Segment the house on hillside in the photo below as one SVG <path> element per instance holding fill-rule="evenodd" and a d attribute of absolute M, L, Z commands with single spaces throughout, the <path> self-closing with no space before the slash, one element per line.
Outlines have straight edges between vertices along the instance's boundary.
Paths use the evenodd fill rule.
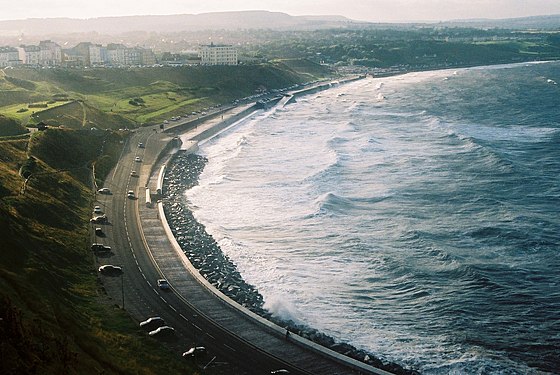
<path fill-rule="evenodd" d="M 48 128 L 46 124 L 42 121 L 37 124 L 37 130 L 39 131 L 43 131 L 47 129 Z"/>

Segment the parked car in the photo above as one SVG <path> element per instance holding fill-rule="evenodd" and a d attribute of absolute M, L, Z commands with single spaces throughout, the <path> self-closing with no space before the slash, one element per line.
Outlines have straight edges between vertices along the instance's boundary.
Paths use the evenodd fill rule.
<path fill-rule="evenodd" d="M 156 317 L 151 317 L 147 319 L 144 321 L 140 322 L 140 327 L 147 329 L 151 330 L 152 331 L 160 327 L 165 325 L 165 323 L 164 319 L 158 316 L 154 316 Z"/>
<path fill-rule="evenodd" d="M 98 190 L 98 193 L 103 194 L 111 194 L 111 190 L 108 188 L 102 188 Z"/>
<path fill-rule="evenodd" d="M 122 267 L 108 264 L 109 265 L 104 265 L 99 267 L 99 272 L 105 274 L 118 274 L 122 273 Z"/>
<path fill-rule="evenodd" d="M 95 223 L 107 223 L 108 220 L 106 215 L 104 214 L 102 215 L 96 216 L 91 219 L 90 218 L 90 222 Z"/>
<path fill-rule="evenodd" d="M 158 279 L 157 282 L 158 287 L 161 289 L 166 290 L 170 288 L 168 281 L 165 279 Z"/>
<path fill-rule="evenodd" d="M 190 359 L 188 358 L 193 358 L 204 357 L 207 353 L 206 348 L 201 346 L 197 347 L 193 347 L 188 350 L 182 354 L 183 358 Z"/>
<path fill-rule="evenodd" d="M 135 162 L 141 162 L 141 158 L 137 156 L 135 158 Z"/>
<path fill-rule="evenodd" d="M 111 252 L 111 248 L 112 247 L 97 243 L 93 243 L 91 246 L 92 251 L 99 252 Z"/>
<path fill-rule="evenodd" d="M 94 206 L 93 212 L 96 214 L 102 214 L 102 210 L 100 206 Z"/>
<path fill-rule="evenodd" d="M 104 234 L 102 228 L 98 227 L 96 227 L 95 230 L 95 235 L 99 236 L 101 236 L 99 237 L 104 236 Z"/>
<path fill-rule="evenodd" d="M 175 329 L 169 326 L 162 326 L 148 333 L 151 336 L 162 336 L 162 337 L 166 336 L 170 336 L 174 335 Z"/>

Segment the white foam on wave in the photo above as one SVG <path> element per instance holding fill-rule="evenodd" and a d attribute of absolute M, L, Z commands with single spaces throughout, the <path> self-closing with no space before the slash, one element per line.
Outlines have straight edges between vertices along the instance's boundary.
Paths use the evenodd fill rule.
<path fill-rule="evenodd" d="M 429 85 L 443 84 L 441 77 L 452 76 L 453 70 L 374 80 L 332 89 L 313 99 L 302 100 L 260 121 L 249 133 L 239 128 L 247 140 L 233 138 L 229 152 L 224 138 L 214 151 L 206 153 L 210 161 L 199 183 L 205 187 L 196 194 L 197 217 L 220 242 L 222 249 L 235 263 L 246 281 L 256 286 L 265 298 L 266 308 L 276 316 L 309 325 L 335 337 L 399 363 L 417 366 L 424 373 L 444 373 L 477 372 L 487 364 L 488 349 L 482 347 L 479 354 L 472 353 L 474 345 L 455 346 L 457 341 L 436 329 L 455 324 L 436 314 L 439 306 L 431 302 L 445 297 L 434 287 L 414 284 L 414 274 L 422 267 L 426 278 L 433 269 L 442 275 L 452 273 L 458 267 L 456 259 L 446 251 L 435 251 L 419 259 L 417 247 L 425 247 L 428 240 L 420 235 L 403 246 L 403 235 L 426 223 L 439 225 L 449 219 L 444 215 L 431 221 L 430 196 L 441 185 L 455 186 L 454 175 L 444 168 L 448 159 L 479 154 L 490 164 L 496 162 L 472 136 L 513 139 L 548 137 L 556 131 L 532 134 L 531 128 L 509 129 L 517 134 L 485 129 L 471 124 L 448 124 L 428 111 L 395 105 L 397 95 L 407 101 L 408 86 L 432 79 Z M 391 289 L 397 271 L 411 275 L 413 288 L 402 291 Z M 391 99 L 380 105 L 373 104 L 381 86 Z M 346 215 L 316 215 L 317 211 L 338 210 Z M 504 370 L 504 358 L 496 354 L 495 369 Z M 424 204 L 416 207 L 409 197 L 424 196 Z M 468 74 L 459 74 L 444 85 L 452 85 Z M 349 103 L 334 100 L 342 91 Z M 435 314 L 418 320 L 419 312 Z M 218 183 L 208 186 L 213 177 Z M 442 228 L 451 231 L 457 228 Z"/>
<path fill-rule="evenodd" d="M 301 313 L 298 309 L 296 304 L 292 301 L 289 295 L 269 295 L 265 301 L 264 308 L 273 314 L 274 316 L 287 321 L 292 321 L 297 324 L 301 324 L 303 323 L 300 319 Z"/>

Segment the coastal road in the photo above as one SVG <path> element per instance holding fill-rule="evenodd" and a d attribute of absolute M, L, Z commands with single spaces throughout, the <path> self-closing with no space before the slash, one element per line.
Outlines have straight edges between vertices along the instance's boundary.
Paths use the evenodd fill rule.
<path fill-rule="evenodd" d="M 133 190 L 137 198 L 141 188 L 142 166 L 154 161 L 154 155 L 146 155 L 145 150 L 137 147 L 138 141 L 148 145 L 155 133 L 150 129 L 134 133 L 125 148 L 119 163 L 109 176 L 105 186 L 111 189 L 112 195 L 97 194 L 98 203 L 109 218 L 109 223 L 101 225 L 93 223 L 92 228 L 101 227 L 104 233 L 103 237 L 96 236 L 92 229 L 93 242 L 100 242 L 112 247 L 112 253 L 107 255 L 98 254 L 98 265 L 111 264 L 122 266 L 124 273 L 120 276 L 99 275 L 109 295 L 119 307 L 124 303 L 124 307 L 138 322 L 152 316 L 161 316 L 176 332 L 174 338 L 162 340 L 162 344 L 168 346 L 179 355 L 193 346 L 205 346 L 208 350 L 208 355 L 203 359 L 198 359 L 197 365 L 204 366 L 210 362 L 206 373 L 225 374 L 269 374 L 272 370 L 287 369 L 294 374 L 309 374 L 263 352 L 257 348 L 231 334 L 212 322 L 173 292 L 159 289 L 156 282 L 161 276 L 145 248 L 139 228 L 137 205 L 145 203 L 137 199 L 127 199 L 127 190 Z M 131 170 L 139 172 L 141 177 L 131 177 Z M 141 158 L 143 162 L 134 162 L 136 156 Z"/>
<path fill-rule="evenodd" d="M 178 289 L 160 290 L 155 281 L 163 275 L 146 241 L 145 231 L 151 228 L 141 227 L 139 210 L 145 202 L 141 199 L 127 199 L 127 191 L 133 190 L 136 197 L 145 197 L 144 192 L 149 180 L 149 175 L 159 153 L 172 138 L 151 127 L 136 131 L 125 146 L 119 163 L 107 178 L 105 187 L 111 188 L 112 195 L 97 195 L 98 203 L 109 217 L 109 223 L 102 226 L 106 237 L 95 237 L 93 242 L 102 242 L 112 247 L 112 254 L 97 257 L 98 264 L 113 264 L 122 266 L 124 271 L 121 277 L 99 275 L 107 292 L 117 305 L 122 306 L 138 321 L 154 316 L 162 316 L 167 324 L 175 328 L 175 336 L 162 341 L 162 345 L 166 345 L 179 356 L 190 347 L 203 345 L 208 349 L 208 355 L 194 364 L 201 368 L 206 367 L 205 373 L 216 374 L 270 374 L 273 370 L 286 369 L 291 374 L 354 374 L 375 372 L 355 370 L 272 335 L 268 339 L 259 327 L 242 314 L 226 306 L 195 281 L 186 281 L 188 271 L 183 268 L 175 272 L 177 287 L 182 283 L 186 291 L 178 294 Z M 175 261 L 165 270 L 184 267 Z M 132 169 L 138 173 L 139 177 L 130 176 Z M 161 228 L 161 223 L 157 222 L 152 229 Z M 138 148 L 139 141 L 144 144 L 146 148 Z M 133 161 L 137 155 L 142 162 Z M 259 342 L 259 347 L 255 346 L 253 342 Z M 235 332 L 240 328 L 244 332 Z"/>

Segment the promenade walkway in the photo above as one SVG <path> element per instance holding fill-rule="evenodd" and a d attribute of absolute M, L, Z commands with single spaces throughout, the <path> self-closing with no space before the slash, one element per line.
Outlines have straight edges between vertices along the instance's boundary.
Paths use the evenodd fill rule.
<path fill-rule="evenodd" d="M 174 292 L 180 296 L 203 315 L 213 320 L 230 332 L 268 353 L 287 362 L 308 374 L 378 374 L 385 375 L 389 373 L 353 360 L 311 342 L 296 335 L 286 338 L 285 330 L 257 316 L 224 296 L 203 279 L 190 263 L 179 247 L 164 219 L 161 203 L 149 207 L 144 204 L 138 204 L 141 229 L 153 261 L 172 286 Z M 172 152 L 168 144 L 173 141 L 173 135 L 162 133 L 154 133 L 146 145 L 146 160 L 158 160 L 156 165 L 142 165 L 140 186 L 148 187 L 152 193 L 156 190 L 159 169 L 171 158 Z M 188 132 L 181 137 L 186 144 L 209 137 L 245 116 L 251 114 L 248 106 L 235 109 L 193 127 L 181 125 L 183 129 L 189 128 Z M 139 202 L 145 202 L 145 189 L 140 189 Z M 164 155 L 158 155 L 163 149 L 167 150 Z"/>

